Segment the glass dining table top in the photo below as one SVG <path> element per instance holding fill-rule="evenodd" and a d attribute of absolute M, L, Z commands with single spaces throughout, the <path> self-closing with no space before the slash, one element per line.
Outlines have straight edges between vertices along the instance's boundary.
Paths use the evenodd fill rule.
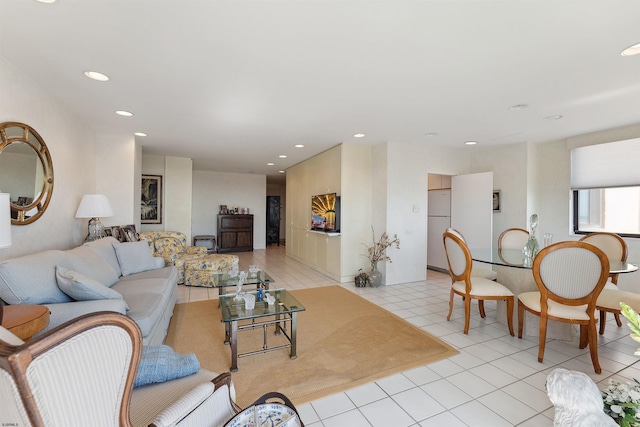
<path fill-rule="evenodd" d="M 519 268 L 528 269 L 532 269 L 531 265 L 525 265 L 524 260 L 524 256 L 521 250 L 515 249 L 485 249 L 470 249 L 472 260 L 495 265 Z M 629 273 L 638 270 L 638 266 L 634 263 L 618 261 L 610 261 L 610 274 Z"/>

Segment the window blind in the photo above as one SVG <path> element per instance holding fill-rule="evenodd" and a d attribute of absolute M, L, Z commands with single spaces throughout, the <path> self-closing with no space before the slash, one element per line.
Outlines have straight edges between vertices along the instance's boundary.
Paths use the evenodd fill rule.
<path fill-rule="evenodd" d="M 636 186 L 640 185 L 640 138 L 575 148 L 571 150 L 571 189 L 583 189 L 611 187 Z"/>

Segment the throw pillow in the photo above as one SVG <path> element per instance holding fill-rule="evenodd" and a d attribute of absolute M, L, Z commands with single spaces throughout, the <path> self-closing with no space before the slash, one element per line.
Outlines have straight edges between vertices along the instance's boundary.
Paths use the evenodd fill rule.
<path fill-rule="evenodd" d="M 116 291 L 102 284 L 96 280 L 77 272 L 61 266 L 56 266 L 56 280 L 59 288 L 67 295 L 77 301 L 108 299 L 123 300 L 123 296 Z"/>
<path fill-rule="evenodd" d="M 200 365 L 198 360 L 195 354 L 184 355 L 176 353 L 171 347 L 164 345 L 156 346 L 144 346 L 142 350 L 136 378 L 134 384 L 134 388 L 147 384 L 158 383 L 191 375 L 199 371 Z"/>
<path fill-rule="evenodd" d="M 148 242 L 144 241 L 139 241 L 137 242 L 113 243 L 116 254 L 123 276 L 125 276 L 149 270 L 157 269 L 157 263 L 150 249 Z"/>

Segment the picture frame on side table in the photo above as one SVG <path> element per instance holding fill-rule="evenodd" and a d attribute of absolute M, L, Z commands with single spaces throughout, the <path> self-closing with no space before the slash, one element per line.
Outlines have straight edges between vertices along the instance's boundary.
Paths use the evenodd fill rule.
<path fill-rule="evenodd" d="M 126 242 L 126 235 L 123 229 L 119 226 L 112 226 L 111 229 L 112 237 L 116 238 L 119 242 Z"/>
<path fill-rule="evenodd" d="M 492 201 L 493 205 L 493 212 L 500 212 L 501 210 L 501 194 L 500 190 L 494 190 L 493 193 L 493 197 Z"/>
<path fill-rule="evenodd" d="M 162 175 L 142 175 L 141 190 L 141 224 L 162 224 L 162 197 L 163 193 L 162 186 Z"/>
<path fill-rule="evenodd" d="M 123 232 L 125 237 L 125 241 L 128 242 L 135 242 L 139 241 L 139 237 L 134 224 L 132 224 L 128 225 L 120 226 L 120 228 Z"/>

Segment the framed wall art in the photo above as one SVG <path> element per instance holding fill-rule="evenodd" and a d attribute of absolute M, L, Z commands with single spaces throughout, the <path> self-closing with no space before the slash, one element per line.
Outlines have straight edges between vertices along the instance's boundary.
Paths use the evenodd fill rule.
<path fill-rule="evenodd" d="M 492 201 L 493 205 L 493 212 L 500 212 L 501 208 L 501 195 L 500 190 L 494 190 L 493 193 L 493 197 Z"/>
<path fill-rule="evenodd" d="M 162 224 L 162 175 L 142 175 L 141 200 L 141 224 Z"/>

